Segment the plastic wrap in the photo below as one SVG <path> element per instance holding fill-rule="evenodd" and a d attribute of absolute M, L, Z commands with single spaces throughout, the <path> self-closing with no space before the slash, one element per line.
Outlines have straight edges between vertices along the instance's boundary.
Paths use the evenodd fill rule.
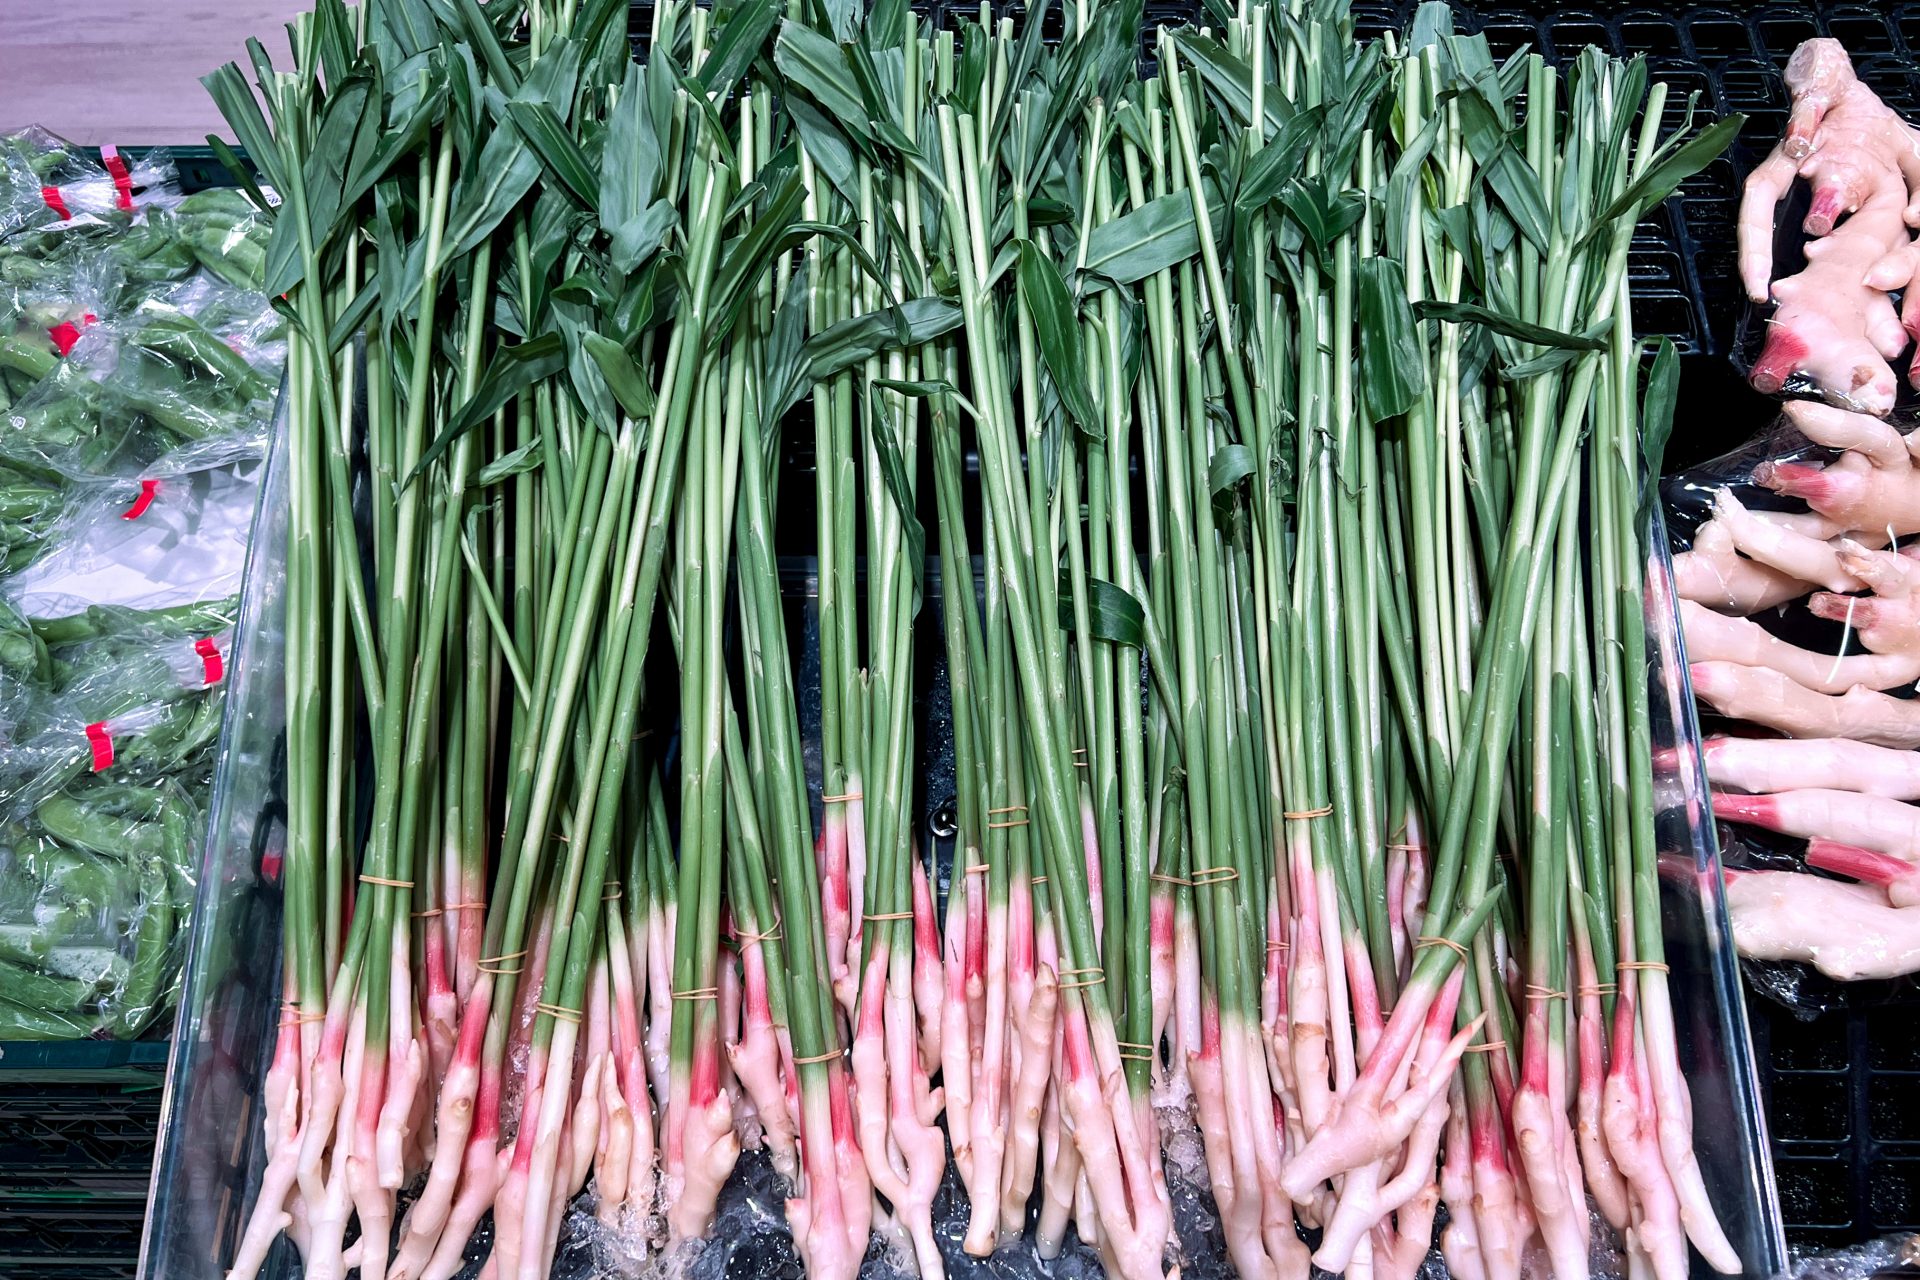
<path fill-rule="evenodd" d="M 129 161 L 113 148 L 104 148 L 99 162 L 44 129 L 33 127 L 0 137 L 0 238 L 30 229 L 42 230 L 94 224 L 128 218 L 155 205 L 166 205 L 178 199 L 177 183 L 172 163 L 166 152 L 155 150 Z"/>
<path fill-rule="evenodd" d="M 24 649 L 0 670 L 0 913 L 0 1039 L 138 1036 L 175 1000 L 183 951 L 180 926 L 192 906 L 195 864 L 232 646 L 232 602 L 217 602 L 174 611 L 146 612 L 96 607 L 53 621 L 30 625 L 9 610 L 6 640 Z"/>
<path fill-rule="evenodd" d="M 263 446 L 266 409 L 285 350 L 281 322 L 259 295 L 238 291 L 206 274 L 146 295 L 126 313 L 93 320 L 57 357 L 47 359 L 45 376 L 16 400 L 0 424 L 0 457 L 26 472 L 82 480 L 145 474 L 169 454 L 185 448 L 215 460 L 258 454 Z"/>
<path fill-rule="evenodd" d="M 1920 970 L 1920 795 L 1920 622 L 1920 464 L 1907 446 L 1915 423 L 1904 413 L 1882 420 L 1800 401 L 1734 452 L 1667 480 L 1663 486 L 1675 550 L 1675 576 L 1706 741 L 1705 758 L 1729 876 L 1728 896 L 1736 938 L 1756 988 L 1800 1012 L 1816 1012 L 1847 1000 L 1837 983 L 1896 978 Z"/>
<path fill-rule="evenodd" d="M 194 851 L 203 815 L 187 790 L 167 777 L 127 782 L 86 774 L 32 803 L 15 804 L 0 827 L 0 1012 L 0 1040 L 93 1037 L 131 1038 L 140 1034 L 177 999 L 182 949 L 179 922 L 191 907 L 194 889 Z"/>

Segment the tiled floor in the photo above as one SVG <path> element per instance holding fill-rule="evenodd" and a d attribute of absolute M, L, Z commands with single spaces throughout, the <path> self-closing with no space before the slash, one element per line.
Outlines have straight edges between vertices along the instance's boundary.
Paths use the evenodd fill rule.
<path fill-rule="evenodd" d="M 201 144 L 209 131 L 229 136 L 198 78 L 227 60 L 246 62 L 245 38 L 257 35 L 283 66 L 286 59 L 285 20 L 312 5 L 301 0 L 66 0 L 58 4 L 0 0 L 0 132 L 38 123 L 74 142 L 85 144 Z"/>

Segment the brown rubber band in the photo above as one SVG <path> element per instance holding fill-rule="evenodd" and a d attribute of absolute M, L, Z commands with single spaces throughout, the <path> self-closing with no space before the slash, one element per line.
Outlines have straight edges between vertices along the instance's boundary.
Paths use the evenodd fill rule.
<path fill-rule="evenodd" d="M 1625 961 L 1616 964 L 1616 971 L 1635 971 L 1642 970 L 1666 973 L 1670 972 L 1670 968 L 1665 962 L 1651 961 Z"/>
<path fill-rule="evenodd" d="M 741 944 L 758 944 L 766 941 L 777 940 L 782 936 L 782 929 L 783 921 L 777 917 L 772 925 L 764 931 L 743 933 L 735 930 L 735 942 Z"/>
<path fill-rule="evenodd" d="M 1488 1053 L 1507 1049 L 1509 1044 L 1504 1040 L 1495 1040 L 1467 1046 L 1464 1052 L 1475 1053 Z"/>
<path fill-rule="evenodd" d="M 363 873 L 357 878 L 362 882 L 387 887 L 412 889 L 416 885 L 410 880 L 401 880 L 369 875 Z"/>
<path fill-rule="evenodd" d="M 1180 886 L 1191 887 L 1194 882 L 1190 879 L 1157 872 L 1152 872 L 1149 878 L 1154 881 Z"/>
<path fill-rule="evenodd" d="M 1283 940 L 1269 940 L 1266 945 L 1267 952 L 1283 952 L 1290 951 L 1291 947 L 1290 942 Z"/>
<path fill-rule="evenodd" d="M 558 1020 L 564 1020 L 577 1024 L 581 1022 L 582 1016 L 579 1010 L 537 1001 L 534 1007 L 536 1011 L 549 1015 Z"/>
<path fill-rule="evenodd" d="M 441 909 L 447 912 L 463 910 L 484 910 L 487 905 L 484 901 L 473 901 L 471 902 L 460 902 L 444 904 Z"/>
<path fill-rule="evenodd" d="M 1618 985 L 1614 983 L 1601 983 L 1592 985 L 1584 985 L 1577 988 L 1577 994 L 1582 997 L 1591 996 L 1599 997 L 1618 993 Z"/>
<path fill-rule="evenodd" d="M 718 987 L 708 987 L 682 991 L 671 992 L 671 999 L 690 1001 L 717 1000 L 718 992 Z"/>
<path fill-rule="evenodd" d="M 283 1001 L 282 1010 L 283 1018 L 278 1025 L 282 1027 L 294 1026 L 323 1021 L 328 1017 L 325 1011 L 310 1014 L 302 1012 L 299 1005 Z"/>
<path fill-rule="evenodd" d="M 1137 1053 L 1122 1049 L 1118 1055 L 1123 1061 L 1138 1061 L 1151 1063 L 1154 1057 L 1149 1053 Z"/>
<path fill-rule="evenodd" d="M 620 885 L 616 884 L 611 887 L 610 891 L 603 892 L 602 901 L 607 902 L 614 901 L 622 899 L 624 895 L 623 889 Z"/>
<path fill-rule="evenodd" d="M 1057 990 L 1074 990 L 1103 984 L 1105 980 L 1103 973 L 1087 978 L 1074 980 L 1070 982 L 1060 982 L 1057 986 Z"/>
<path fill-rule="evenodd" d="M 1536 984 L 1525 984 L 1525 998 L 1529 1000 L 1549 1001 L 1557 999 L 1567 999 L 1569 995 L 1568 991 L 1556 990 Z"/>
<path fill-rule="evenodd" d="M 416 919 L 437 917 L 443 914 L 443 908 L 432 908 L 427 910 L 411 912 L 410 917 Z"/>
<path fill-rule="evenodd" d="M 1096 965 L 1076 968 L 1065 968 L 1057 971 L 1057 976 L 1062 978 L 1072 975 L 1077 975 L 1091 973 L 1104 974 L 1103 966 Z"/>
<path fill-rule="evenodd" d="M 1049 883 L 1049 877 L 1044 875 L 1029 877 L 1028 881 L 1029 885 L 1043 885 Z"/>
<path fill-rule="evenodd" d="M 1021 804 L 1017 804 L 991 808 L 985 812 L 989 815 L 1017 812 L 1028 812 L 1028 806 Z"/>
<path fill-rule="evenodd" d="M 795 1066 L 823 1063 L 845 1055 L 849 1051 L 845 1048 L 839 1048 L 818 1055 L 798 1056 L 792 1059 Z"/>
<path fill-rule="evenodd" d="M 1303 820 L 1314 819 L 1332 815 L 1333 807 L 1330 803 L 1321 807 L 1309 810 L 1295 811 L 1283 811 L 1283 818 Z"/>
<path fill-rule="evenodd" d="M 1090 763 L 1086 760 L 1076 760 L 1073 762 L 1075 767 L 1091 769 Z"/>
<path fill-rule="evenodd" d="M 563 844 L 570 844 L 570 839 L 567 835 L 557 832 L 552 832 L 549 837 L 553 840 Z"/>
<path fill-rule="evenodd" d="M 914 911 L 908 910 L 899 912 L 879 913 L 863 913 L 863 919 L 870 922 L 881 921 L 891 921 L 913 919 Z"/>
<path fill-rule="evenodd" d="M 1029 825 L 1029 819 L 1023 818 L 1022 819 L 1000 822 L 989 822 L 985 824 L 988 829 L 1005 829 Z"/>
<path fill-rule="evenodd" d="M 1411 852 L 1418 852 L 1424 849 L 1424 845 L 1405 843 L 1388 843 L 1383 847 L 1388 851 Z"/>
<path fill-rule="evenodd" d="M 1190 874 L 1190 883 L 1197 887 L 1205 887 L 1223 885 L 1240 879 L 1237 868 L 1230 866 L 1217 866 L 1201 869 Z"/>
<path fill-rule="evenodd" d="M 1467 947 L 1444 936 L 1430 935 L 1421 935 L 1416 937 L 1417 946 L 1437 945 L 1444 946 L 1455 951 L 1464 960 L 1470 960 L 1471 956 Z"/>
<path fill-rule="evenodd" d="M 846 793 L 835 795 L 822 795 L 822 804 L 846 803 L 863 799 L 863 793 Z"/>
<path fill-rule="evenodd" d="M 963 874 L 986 874 L 990 872 L 990 865 L 984 862 L 979 862 L 966 867 Z"/>
<path fill-rule="evenodd" d="M 1152 1050 L 1153 1046 L 1146 1044 L 1135 1042 L 1115 1041 L 1121 1050 L 1128 1050 L 1130 1049 L 1150 1053 Z"/>
<path fill-rule="evenodd" d="M 516 952 L 494 957 L 483 958 L 476 963 L 478 971 L 497 975 L 518 974 L 523 970 L 518 964 L 508 967 L 506 962 L 517 960 L 527 955 L 527 951 L 523 949 Z"/>

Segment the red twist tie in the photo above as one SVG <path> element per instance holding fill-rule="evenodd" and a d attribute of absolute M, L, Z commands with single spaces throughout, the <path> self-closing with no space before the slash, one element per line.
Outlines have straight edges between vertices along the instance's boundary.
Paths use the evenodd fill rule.
<path fill-rule="evenodd" d="M 194 651 L 200 657 L 203 668 L 204 683 L 210 686 L 220 683 L 224 674 L 224 661 L 215 640 L 211 637 L 203 637 L 195 641 Z"/>
<path fill-rule="evenodd" d="M 63 358 L 69 355 L 81 337 L 81 329 L 72 322 L 64 322 L 48 329 L 49 336 L 58 355 Z"/>
<path fill-rule="evenodd" d="M 132 179 L 127 165 L 114 146 L 101 148 L 102 163 L 112 177 L 116 188 L 118 209 L 129 212 L 134 208 Z"/>
<path fill-rule="evenodd" d="M 123 514 L 123 518 L 129 520 L 138 519 L 148 510 L 155 498 L 159 485 L 158 479 L 142 479 L 139 495 L 133 503 Z"/>
<path fill-rule="evenodd" d="M 41 188 L 41 196 L 46 206 L 62 220 L 69 220 L 72 216 L 58 187 L 51 185 L 46 185 Z"/>
<path fill-rule="evenodd" d="M 105 721 L 86 725 L 85 732 L 92 754 L 92 771 L 96 773 L 101 772 L 112 766 L 115 760 L 114 746 Z"/>

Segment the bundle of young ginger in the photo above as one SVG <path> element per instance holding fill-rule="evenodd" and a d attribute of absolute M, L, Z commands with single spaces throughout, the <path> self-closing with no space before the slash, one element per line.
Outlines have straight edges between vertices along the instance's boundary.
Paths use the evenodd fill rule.
<path fill-rule="evenodd" d="M 483 1276 L 541 1278 L 590 1212 L 610 1270 L 699 1247 L 743 1148 L 762 1147 L 787 1188 L 786 1223 L 809 1275 L 832 1280 L 887 1252 L 929 1280 L 945 1266 L 933 1206 L 950 1161 L 965 1192 L 965 1253 L 1082 1243 L 1125 1280 L 1158 1278 L 1180 1261 L 1169 1182 L 1203 1177 L 1233 1266 L 1248 1280 L 1329 1271 L 1412 1277 L 1436 1241 L 1458 1277 L 1585 1276 L 1597 1234 L 1616 1233 L 1635 1273 L 1680 1280 L 1691 1255 L 1738 1270 L 1700 1174 L 1660 935 L 1646 667 L 1643 453 L 1658 458 L 1676 376 L 1670 348 L 1643 381 L 1625 267 L 1634 222 L 1722 148 L 1737 119 L 1694 133 L 1637 62 L 1493 57 L 1430 4 L 1406 33 L 1362 43 L 1337 2 L 1221 12 L 1215 28 L 1143 32 L 1139 3 L 1103 0 L 932 29 L 898 1 L 658 6 L 640 62 L 628 51 L 624 0 L 327 0 L 293 26 L 294 68 L 208 81 L 278 203 L 269 285 L 297 323 L 290 377 L 285 992 L 249 1218 L 228 1274 L 258 1274 L 284 1232 L 311 1276 L 452 1277 L 492 1216 Z M 919 839 L 925 802 L 948 799 L 917 738 L 928 667 L 951 696 L 952 865 Z M 1162 1134 L 1198 1128 L 1205 1173 L 1170 1165 Z M 811 560 L 798 619 L 789 586 L 796 528 Z"/>

